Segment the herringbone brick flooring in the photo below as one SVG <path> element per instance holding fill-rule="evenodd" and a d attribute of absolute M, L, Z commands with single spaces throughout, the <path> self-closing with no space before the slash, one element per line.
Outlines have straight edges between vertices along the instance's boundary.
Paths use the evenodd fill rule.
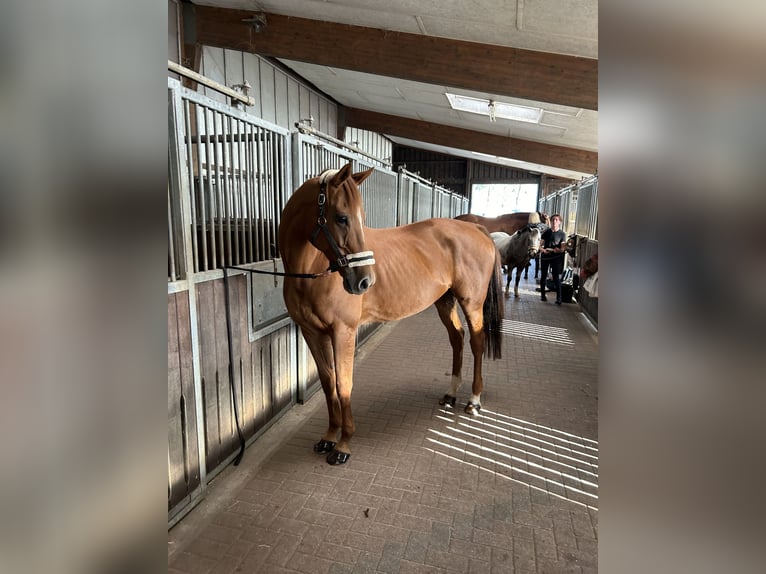
<path fill-rule="evenodd" d="M 169 533 L 169 573 L 301 573 L 314 574 L 371 573 L 591 573 L 597 570 L 598 511 L 597 376 L 598 338 L 581 318 L 577 303 L 558 306 L 540 301 L 532 279 L 523 282 L 520 300 L 507 299 L 503 359 L 485 362 L 481 414 L 473 419 L 461 411 L 470 394 L 472 358 L 466 343 L 463 380 L 455 410 L 436 404 L 448 387 L 451 353 L 446 334 L 433 308 L 389 326 L 357 358 L 353 404 L 356 428 L 350 461 L 343 467 L 330 467 L 311 447 L 326 427 L 326 412 L 321 391 L 287 415 L 246 452 L 244 464 L 226 471 L 212 482 L 208 497 Z"/>

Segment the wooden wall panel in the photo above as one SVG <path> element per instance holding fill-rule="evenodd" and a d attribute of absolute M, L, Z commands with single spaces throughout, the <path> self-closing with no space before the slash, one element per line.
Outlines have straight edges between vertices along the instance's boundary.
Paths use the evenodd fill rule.
<path fill-rule="evenodd" d="M 276 124 L 275 80 L 273 67 L 261 64 L 260 69 L 260 75 L 259 82 L 255 85 L 259 86 L 259 90 L 261 95 L 262 104 L 260 118 Z"/>
<path fill-rule="evenodd" d="M 208 46 L 203 46 L 200 68 L 202 74 L 216 81 L 229 86 L 247 81 L 251 87 L 249 95 L 255 100 L 255 106 L 245 108 L 247 112 L 284 128 L 293 130 L 297 121 L 313 116 L 315 120 L 313 127 L 335 137 L 338 132 L 338 104 L 307 85 L 285 67 L 267 60 L 257 55 L 230 49 Z M 200 86 L 200 90 L 211 98 L 221 102 L 227 102 L 227 97 L 211 89 Z"/>
<path fill-rule="evenodd" d="M 194 383 L 193 379 L 188 294 L 184 292 L 168 295 L 168 448 L 169 478 L 168 509 L 170 509 L 200 485 L 200 477 Z"/>

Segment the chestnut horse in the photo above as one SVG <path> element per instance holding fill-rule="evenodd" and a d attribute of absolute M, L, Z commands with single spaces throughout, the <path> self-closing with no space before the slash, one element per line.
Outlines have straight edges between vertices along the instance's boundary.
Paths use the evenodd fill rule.
<path fill-rule="evenodd" d="M 348 164 L 339 170 L 330 170 L 303 183 L 290 198 L 283 211 L 279 231 L 279 246 L 287 276 L 284 281 L 284 298 L 289 314 L 299 326 L 316 363 L 328 410 L 329 426 L 314 447 L 314 452 L 327 453 L 328 464 L 344 464 L 350 456 L 350 442 L 355 429 L 351 408 L 356 329 L 363 323 L 397 320 L 417 313 L 434 304 L 447 331 L 453 351 L 451 386 L 439 403 L 454 406 L 461 379 L 464 331 L 457 309 L 459 304 L 467 321 L 474 360 L 472 394 L 464 411 L 474 415 L 481 407 L 479 398 L 483 388 L 482 354 L 499 359 L 501 351 L 501 322 L 504 313 L 499 255 L 488 233 L 480 226 L 448 219 L 431 219 L 396 228 L 378 229 L 365 227 L 362 197 L 358 187 L 374 170 L 352 173 L 352 165 Z"/>

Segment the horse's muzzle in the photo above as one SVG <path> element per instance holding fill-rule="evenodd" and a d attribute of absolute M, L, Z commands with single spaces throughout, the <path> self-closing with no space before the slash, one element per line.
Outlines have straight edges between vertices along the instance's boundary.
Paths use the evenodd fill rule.
<path fill-rule="evenodd" d="M 362 266 L 364 267 L 345 268 L 343 272 L 343 285 L 345 290 L 349 293 L 355 295 L 360 295 L 365 293 L 375 282 L 375 275 L 372 270 L 372 266 Z"/>

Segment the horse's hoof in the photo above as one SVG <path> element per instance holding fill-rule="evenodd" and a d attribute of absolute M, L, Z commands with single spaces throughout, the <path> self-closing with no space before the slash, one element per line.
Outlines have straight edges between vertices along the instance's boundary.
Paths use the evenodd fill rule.
<path fill-rule="evenodd" d="M 449 406 L 454 407 L 456 403 L 456 397 L 451 396 L 447 394 L 445 394 L 443 398 L 439 400 L 439 405 L 442 405 L 449 404 Z"/>
<path fill-rule="evenodd" d="M 328 453 L 332 452 L 337 443 L 329 441 L 322 439 L 314 445 L 313 448 L 314 452 L 319 453 Z"/>
<path fill-rule="evenodd" d="M 337 450 L 333 450 L 326 458 L 327 463 L 331 465 L 340 465 L 346 463 L 350 457 L 350 453 L 345 453 Z"/>
<path fill-rule="evenodd" d="M 465 408 L 465 412 L 470 415 L 476 415 L 481 409 L 481 405 L 478 403 L 474 403 L 469 401 L 466 406 Z"/>

